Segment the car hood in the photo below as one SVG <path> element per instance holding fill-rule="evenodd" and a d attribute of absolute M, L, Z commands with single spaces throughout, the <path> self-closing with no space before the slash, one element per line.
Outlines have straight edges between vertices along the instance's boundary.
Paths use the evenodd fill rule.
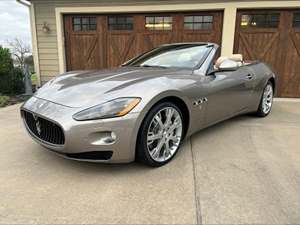
<path fill-rule="evenodd" d="M 141 84 L 149 82 L 149 80 L 169 79 L 183 75 L 189 75 L 192 71 L 174 69 L 127 67 L 121 67 L 116 69 L 97 71 L 74 71 L 63 74 L 53 79 L 40 88 L 35 95 L 35 97 L 47 100 L 59 104 L 70 107 L 86 107 L 95 105 L 117 97 L 140 97 L 145 90 L 142 85 Z M 159 81 L 155 81 L 155 85 L 159 83 Z M 138 91 L 136 88 L 138 83 L 139 84 Z M 150 88 L 146 84 L 145 88 Z"/>

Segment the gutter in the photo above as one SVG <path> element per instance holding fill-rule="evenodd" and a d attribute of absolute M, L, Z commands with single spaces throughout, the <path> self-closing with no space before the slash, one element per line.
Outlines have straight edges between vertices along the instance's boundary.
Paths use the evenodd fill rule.
<path fill-rule="evenodd" d="M 15 1 L 29 8 L 31 5 L 32 4 L 24 0 L 17 0 Z"/>

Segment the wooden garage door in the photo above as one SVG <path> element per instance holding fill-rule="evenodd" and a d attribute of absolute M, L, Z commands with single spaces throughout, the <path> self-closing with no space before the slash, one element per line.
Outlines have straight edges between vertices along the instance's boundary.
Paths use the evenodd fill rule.
<path fill-rule="evenodd" d="M 245 59 L 254 60 L 258 59 L 265 62 L 270 65 L 277 75 L 277 95 L 281 97 L 300 97 L 300 11 L 292 10 L 268 10 L 260 11 L 238 11 L 235 41 L 235 52 L 244 54 Z"/>
<path fill-rule="evenodd" d="M 155 14 L 151 13 L 145 14 L 127 14 L 105 15 L 65 15 L 64 18 L 67 70 L 92 69 L 100 69 L 118 66 L 129 59 L 162 44 L 180 42 L 213 42 L 221 44 L 223 12 L 194 12 L 192 13 L 171 13 Z"/>

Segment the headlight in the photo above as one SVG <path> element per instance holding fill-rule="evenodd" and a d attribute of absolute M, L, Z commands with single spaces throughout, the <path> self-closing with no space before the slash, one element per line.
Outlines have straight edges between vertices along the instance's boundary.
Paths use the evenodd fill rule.
<path fill-rule="evenodd" d="M 74 119 L 79 121 L 90 120 L 109 118 L 123 116 L 130 112 L 141 100 L 140 98 L 120 98 L 113 100 L 84 110 L 73 115 Z"/>

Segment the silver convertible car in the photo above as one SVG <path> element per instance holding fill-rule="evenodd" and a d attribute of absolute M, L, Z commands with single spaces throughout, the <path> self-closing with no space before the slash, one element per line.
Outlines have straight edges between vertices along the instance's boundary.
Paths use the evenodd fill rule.
<path fill-rule="evenodd" d="M 137 160 L 152 166 L 160 166 L 166 164 L 176 155 L 183 139 L 204 128 L 237 115 L 249 113 L 253 113 L 261 117 L 267 116 L 271 110 L 275 85 L 275 76 L 268 66 L 259 62 L 244 62 L 242 55 L 234 55 L 226 57 L 218 57 L 218 45 L 211 43 L 179 43 L 164 45 L 141 55 L 125 63 L 119 68 L 97 71 L 74 71 L 63 74 L 50 81 L 37 91 L 21 108 L 21 113 L 26 129 L 32 138 L 43 146 L 64 157 L 76 160 L 113 163 L 122 163 Z"/>

